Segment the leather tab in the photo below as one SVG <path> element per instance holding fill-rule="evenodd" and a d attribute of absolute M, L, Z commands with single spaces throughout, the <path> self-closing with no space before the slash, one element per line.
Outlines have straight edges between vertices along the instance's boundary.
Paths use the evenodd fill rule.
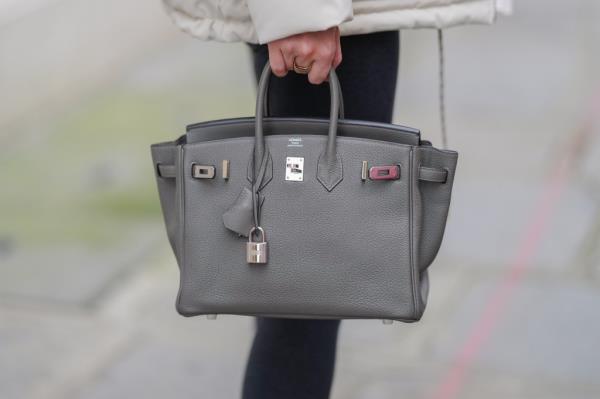
<path fill-rule="evenodd" d="M 400 165 L 386 165 L 382 166 L 372 166 L 369 170 L 369 178 L 372 180 L 396 180 L 400 178 Z"/>
<path fill-rule="evenodd" d="M 233 204 L 222 216 L 223 223 L 225 227 L 241 236 L 247 237 L 250 230 L 254 225 L 253 213 L 252 192 L 248 187 L 244 187 Z M 264 201 L 264 197 L 263 196 L 260 206 L 261 208 Z"/>
<path fill-rule="evenodd" d="M 175 178 L 176 176 L 176 172 L 175 165 L 174 165 L 157 164 L 157 173 L 159 177 L 166 178 Z"/>
<path fill-rule="evenodd" d="M 444 169 L 433 168 L 421 166 L 419 169 L 419 180 L 440 183 L 445 183 L 447 179 L 448 171 Z"/>
<path fill-rule="evenodd" d="M 341 182 L 343 178 L 343 167 L 341 157 L 337 154 L 334 159 L 328 159 L 326 151 L 319 156 L 317 167 L 317 179 L 328 191 L 332 191 L 335 186 Z"/>

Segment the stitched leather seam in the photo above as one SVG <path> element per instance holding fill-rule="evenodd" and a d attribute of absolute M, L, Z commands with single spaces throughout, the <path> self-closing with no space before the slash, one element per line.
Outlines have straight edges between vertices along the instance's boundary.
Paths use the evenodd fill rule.
<path fill-rule="evenodd" d="M 414 183 L 415 179 L 414 156 L 414 152 L 411 148 L 409 155 L 409 229 L 409 260 L 411 280 L 411 287 L 413 299 L 413 317 L 417 319 L 417 307 L 416 286 L 415 271 L 414 230 Z"/>
<path fill-rule="evenodd" d="M 445 166 L 441 168 L 445 170 L 446 170 L 446 179 L 443 184 L 447 184 L 450 177 L 450 175 L 451 173 L 449 168 Z"/>
<path fill-rule="evenodd" d="M 418 321 L 416 318 L 402 318 L 390 316 L 388 317 L 364 315 L 331 315 L 331 316 L 320 314 L 298 313 L 280 312 L 282 313 L 272 312 L 267 313 L 259 312 L 238 312 L 232 313 L 228 312 L 224 313 L 220 313 L 205 311 L 200 311 L 198 312 L 189 312 L 184 314 L 184 316 L 190 317 L 194 316 L 215 314 L 249 316 L 262 317 L 281 317 L 299 319 L 311 318 L 316 319 L 331 320 L 360 319 L 364 320 L 371 319 L 375 320 L 380 319 L 386 319 L 410 323 Z"/>
<path fill-rule="evenodd" d="M 183 286 L 183 279 L 186 273 L 185 248 L 185 217 L 185 174 L 183 173 L 184 167 L 184 152 L 185 146 L 179 146 L 178 172 L 176 175 L 176 186 L 179 192 L 180 197 L 179 200 L 179 215 L 180 219 L 179 222 L 181 234 L 180 241 L 181 248 L 178 249 L 179 253 L 181 266 L 179 287 L 176 301 L 178 309 L 181 305 L 181 301 Z"/>

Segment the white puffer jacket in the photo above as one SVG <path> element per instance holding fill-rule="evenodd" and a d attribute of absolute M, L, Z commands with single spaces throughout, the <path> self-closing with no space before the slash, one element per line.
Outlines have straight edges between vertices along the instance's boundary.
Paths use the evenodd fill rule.
<path fill-rule="evenodd" d="M 342 35 L 348 35 L 409 28 L 445 28 L 463 24 L 492 23 L 498 14 L 510 14 L 512 7 L 512 0 L 306 0 L 162 0 L 169 14 L 177 26 L 196 37 L 205 40 L 214 40 L 228 42 L 242 41 L 254 43 L 265 43 L 298 33 L 322 30 L 339 24 Z"/>

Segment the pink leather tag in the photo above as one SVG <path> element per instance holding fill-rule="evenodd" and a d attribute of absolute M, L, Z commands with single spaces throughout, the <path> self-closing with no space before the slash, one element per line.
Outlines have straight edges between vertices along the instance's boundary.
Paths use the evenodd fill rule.
<path fill-rule="evenodd" d="M 369 169 L 369 178 L 372 180 L 395 180 L 400 178 L 400 165 L 388 165 L 386 166 L 374 166 Z"/>

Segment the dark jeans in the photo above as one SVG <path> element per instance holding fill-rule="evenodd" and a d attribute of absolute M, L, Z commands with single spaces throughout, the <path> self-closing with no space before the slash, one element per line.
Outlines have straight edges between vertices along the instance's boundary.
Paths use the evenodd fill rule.
<path fill-rule="evenodd" d="M 249 357 L 243 387 L 243 399 L 328 399 L 333 378 L 337 337 L 339 324 L 338 320 L 289 319 L 278 318 L 258 318 L 256 334 Z M 341 37 L 343 61 L 336 70 L 342 88 L 346 118 L 384 122 L 391 122 L 393 110 L 399 59 L 399 31 Z M 284 78 L 270 77 L 269 107 L 271 116 L 328 117 L 330 96 L 327 84 L 313 85 L 309 83 L 306 76 L 290 72 Z M 257 82 L 268 56 L 267 45 L 249 45 L 252 52 Z"/>

